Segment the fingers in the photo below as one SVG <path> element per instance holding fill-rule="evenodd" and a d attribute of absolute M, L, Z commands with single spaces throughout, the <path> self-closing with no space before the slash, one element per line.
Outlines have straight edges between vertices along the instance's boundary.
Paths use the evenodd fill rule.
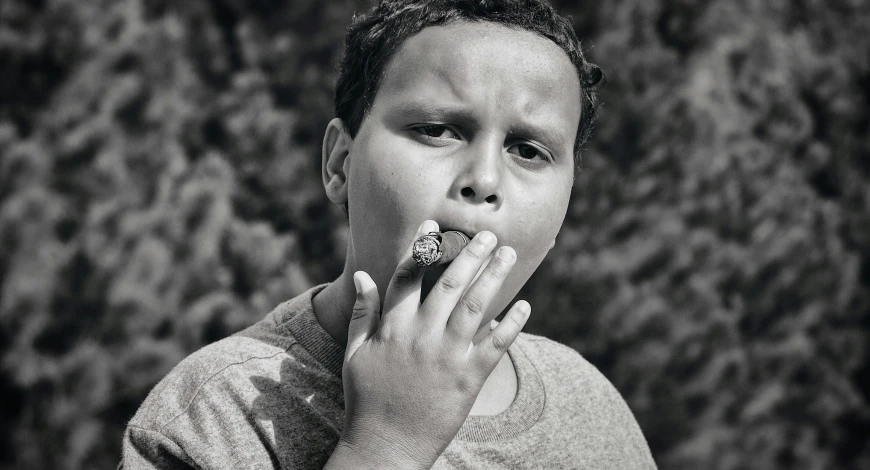
<path fill-rule="evenodd" d="M 521 300 L 516 302 L 495 327 L 481 342 L 474 347 L 475 356 L 478 366 L 487 373 L 491 372 L 504 354 L 516 339 L 529 318 L 531 307 L 526 301 Z"/>
<path fill-rule="evenodd" d="M 503 246 L 498 249 L 485 269 L 467 290 L 451 314 L 446 328 L 448 334 L 465 344 L 469 343 L 480 327 L 486 312 L 493 298 L 500 290 L 502 284 L 516 261 L 516 253 L 510 246 Z"/>
<path fill-rule="evenodd" d="M 496 238 L 491 232 L 483 231 L 476 235 L 460 253 L 440 277 L 424 302 L 423 315 L 429 321 L 438 325 L 446 325 L 454 305 L 458 308 L 465 302 L 465 308 L 472 310 L 482 311 L 484 300 L 480 296 L 463 301 L 463 294 L 472 282 L 496 244 Z"/>
<path fill-rule="evenodd" d="M 383 317 L 380 322 L 388 329 L 393 325 L 403 321 L 408 321 L 417 311 L 420 305 L 421 289 L 421 282 L 425 268 L 418 265 L 412 256 L 413 243 L 421 236 L 433 231 L 438 231 L 438 224 L 428 219 L 420 226 L 410 242 L 390 281 L 385 295 Z"/>
<path fill-rule="evenodd" d="M 376 331 L 379 323 L 380 301 L 377 286 L 368 274 L 363 271 L 357 271 L 353 276 L 356 292 L 356 298 L 350 323 L 348 329 L 348 342 L 345 357 L 345 363 L 349 360 L 360 346 Z"/>

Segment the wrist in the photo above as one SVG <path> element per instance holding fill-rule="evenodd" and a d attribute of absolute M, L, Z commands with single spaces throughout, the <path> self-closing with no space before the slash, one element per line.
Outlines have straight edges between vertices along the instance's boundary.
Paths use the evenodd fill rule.
<path fill-rule="evenodd" d="M 373 443 L 363 444 L 349 441 L 342 438 L 338 443 L 324 469 L 343 469 L 347 468 L 360 469 L 407 469 L 411 470 L 420 469 L 430 469 L 434 462 L 425 463 L 394 445 L 377 445 Z"/>

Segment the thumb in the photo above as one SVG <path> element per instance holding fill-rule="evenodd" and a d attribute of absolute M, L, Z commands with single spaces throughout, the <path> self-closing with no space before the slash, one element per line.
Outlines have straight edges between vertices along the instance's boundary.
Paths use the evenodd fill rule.
<path fill-rule="evenodd" d="M 353 279 L 356 291 L 356 298 L 348 330 L 348 343 L 344 361 L 348 361 L 359 348 L 376 330 L 379 324 L 380 300 L 376 284 L 366 272 L 358 271 L 353 274 Z"/>

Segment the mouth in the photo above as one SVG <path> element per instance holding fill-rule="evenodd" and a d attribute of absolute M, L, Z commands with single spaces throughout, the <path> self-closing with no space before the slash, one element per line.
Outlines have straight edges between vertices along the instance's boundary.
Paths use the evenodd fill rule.
<path fill-rule="evenodd" d="M 434 287 L 438 280 L 444 273 L 452 263 L 452 260 L 443 263 L 426 267 L 421 281 L 421 301 L 422 303 Z M 480 230 L 468 227 L 459 227 L 446 224 L 442 225 L 439 221 L 439 231 L 443 233 L 454 231 L 462 233 L 471 241 Z M 480 268 L 474 279 L 477 278 L 489 262 L 488 258 Z"/>
<path fill-rule="evenodd" d="M 439 230 L 441 233 L 452 232 L 458 232 L 465 236 L 469 241 L 473 239 L 479 231 L 475 229 L 467 227 L 458 227 L 447 225 L 441 225 L 439 222 Z"/>
<path fill-rule="evenodd" d="M 449 231 L 455 231 L 463 233 L 471 239 L 477 232 L 468 228 L 456 227 L 445 224 L 443 225 L 439 223 L 439 230 L 443 233 Z"/>

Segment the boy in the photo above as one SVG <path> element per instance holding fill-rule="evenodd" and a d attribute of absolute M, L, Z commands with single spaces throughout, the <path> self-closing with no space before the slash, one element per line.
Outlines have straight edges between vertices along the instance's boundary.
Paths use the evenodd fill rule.
<path fill-rule="evenodd" d="M 323 148 L 323 182 L 330 201 L 347 209 L 350 231 L 344 273 L 331 284 L 316 287 L 283 304 L 251 328 L 209 346 L 187 358 L 156 386 L 129 425 L 124 437 L 123 466 L 135 468 L 656 468 L 645 440 L 625 401 L 598 371 L 569 348 L 540 337 L 519 333 L 531 310 L 525 300 L 508 305 L 552 247 L 565 216 L 573 182 L 575 156 L 588 135 L 595 110 L 594 86 L 602 74 L 585 60 L 569 23 L 540 0 L 471 1 L 386 0 L 352 24 L 336 90 L 336 118 L 326 127 Z M 474 237 L 451 264 L 422 269 L 410 256 L 414 239 L 438 230 L 457 230 Z M 500 324 L 490 321 L 507 309 Z"/>

